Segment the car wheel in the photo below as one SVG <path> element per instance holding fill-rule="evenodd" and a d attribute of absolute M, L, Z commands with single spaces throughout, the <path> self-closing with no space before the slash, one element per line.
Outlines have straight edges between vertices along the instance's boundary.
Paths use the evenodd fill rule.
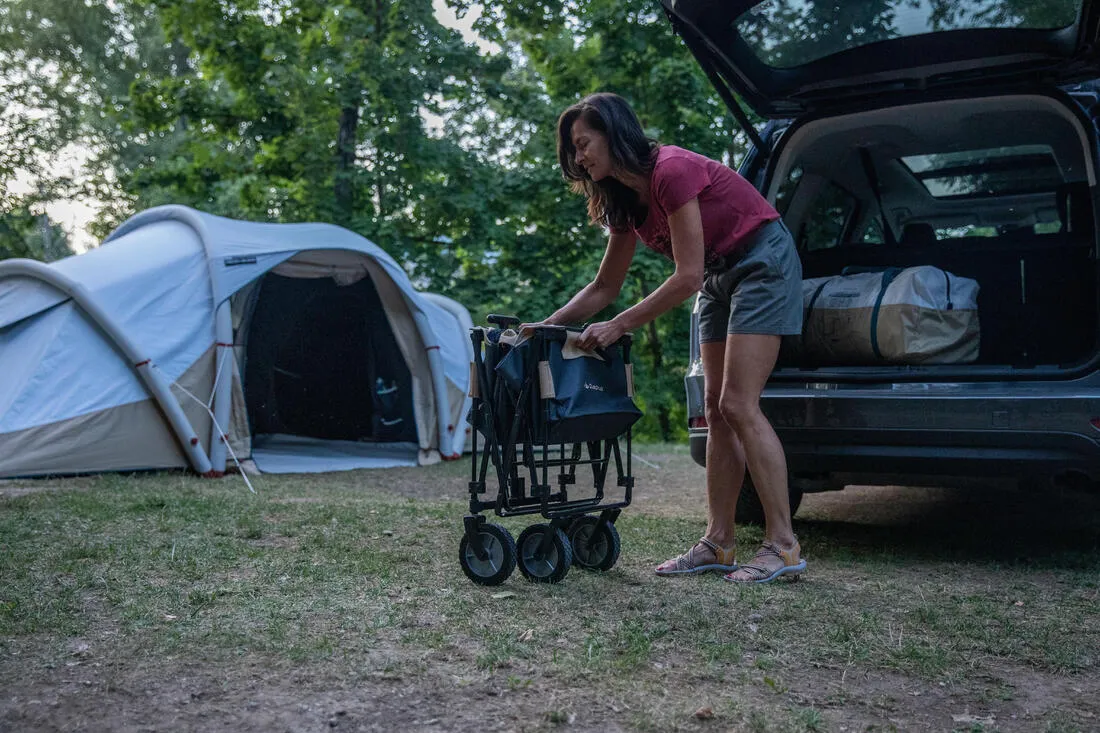
<path fill-rule="evenodd" d="M 764 525 L 764 510 L 750 476 L 746 473 L 745 479 L 738 499 L 736 511 L 736 519 L 738 523 Z M 792 518 L 798 509 L 803 497 L 803 490 L 791 487 L 788 489 L 791 514 Z"/>

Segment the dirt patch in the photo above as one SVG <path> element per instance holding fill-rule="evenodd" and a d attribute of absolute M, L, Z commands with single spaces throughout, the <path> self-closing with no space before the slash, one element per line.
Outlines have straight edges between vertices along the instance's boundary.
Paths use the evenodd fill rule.
<path fill-rule="evenodd" d="M 430 662 L 426 670 L 409 672 L 391 658 L 384 671 L 359 668 L 340 676 L 330 667 L 292 667 L 276 659 L 200 666 L 165 660 L 163 664 L 133 666 L 124 661 L 94 662 L 82 657 L 84 645 L 76 645 L 66 665 L 5 681 L 0 707 L 0 730 L 26 732 L 68 730 L 103 731 L 423 731 L 535 731 L 562 728 L 578 731 L 621 731 L 638 729 L 635 717 L 643 703 L 626 695 L 597 696 L 576 681 L 537 677 L 518 687 L 510 672 L 474 673 L 447 660 Z M 1077 723 L 1100 722 L 1100 682 L 1078 678 L 1041 677 L 1020 668 L 981 668 L 966 688 L 943 682 L 922 682 L 886 672 L 854 672 L 846 667 L 815 667 L 770 687 L 765 677 L 740 683 L 688 676 L 689 687 L 670 690 L 668 704 L 683 711 L 678 730 L 742 728 L 746 721 L 768 721 L 767 712 L 778 704 L 790 710 L 814 711 L 820 730 L 977 730 L 1032 731 L 1055 715 Z M 691 713 L 710 710 L 715 718 L 699 721 Z M 669 678 L 686 673 L 669 664 Z"/>
<path fill-rule="evenodd" d="M 253 546 L 259 548 L 282 548 L 297 549 L 299 542 L 296 538 L 285 537 L 281 536 L 266 536 L 261 538 L 249 541 Z"/>
<path fill-rule="evenodd" d="M 108 671 L 106 684 L 102 675 L 82 672 L 56 674 L 46 685 L 28 690 L 19 685 L 6 690 L 0 725 L 15 731 L 91 730 L 258 731 L 490 731 L 535 730 L 548 725 L 546 708 L 553 703 L 544 690 L 507 691 L 503 679 L 464 680 L 457 689 L 454 680 L 428 674 L 414 681 L 395 674 L 371 674 L 350 684 L 345 680 L 317 680 L 312 669 L 274 671 L 255 664 L 235 668 L 174 670 L 168 679 L 157 669 Z M 573 718 L 577 730 L 623 730 L 591 712 L 581 719 Z"/>
<path fill-rule="evenodd" d="M 805 689 L 794 693 L 806 703 L 820 708 L 836 729 L 862 730 L 875 727 L 894 726 L 898 730 L 969 730 L 1031 731 L 1045 727 L 1052 716 L 1062 716 L 1067 720 L 1095 720 L 1100 711 L 1095 701 L 1100 685 L 1093 681 L 1034 675 L 1033 671 L 1019 668 L 977 669 L 967 687 L 937 681 L 923 682 L 885 672 L 852 673 L 842 668 L 815 671 L 805 676 Z"/>

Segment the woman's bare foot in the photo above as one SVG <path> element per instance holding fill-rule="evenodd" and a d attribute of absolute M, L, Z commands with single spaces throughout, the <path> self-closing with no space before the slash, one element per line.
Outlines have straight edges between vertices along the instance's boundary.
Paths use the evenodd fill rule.
<path fill-rule="evenodd" d="M 718 571 L 727 572 L 737 569 L 736 556 L 736 543 L 726 549 L 703 536 L 699 542 L 682 555 L 664 562 L 655 569 L 656 574 L 664 576 L 692 574 L 711 571 Z"/>
<path fill-rule="evenodd" d="M 724 576 L 724 580 L 736 583 L 767 583 L 784 576 L 797 577 L 806 569 L 806 561 L 800 557 L 801 550 L 797 538 L 792 546 L 785 549 L 770 541 L 765 541 L 749 563 L 742 565 L 736 570 Z"/>

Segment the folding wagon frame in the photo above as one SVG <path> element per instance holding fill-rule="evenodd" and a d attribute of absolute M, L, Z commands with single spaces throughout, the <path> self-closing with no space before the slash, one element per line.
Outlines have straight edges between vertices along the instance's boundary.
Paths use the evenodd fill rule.
<path fill-rule="evenodd" d="M 634 480 L 631 473 L 631 429 L 615 438 L 591 441 L 552 440 L 548 419 L 548 399 L 553 396 L 552 379 L 547 366 L 550 344 L 567 340 L 567 329 L 539 326 L 532 335 L 533 358 L 529 359 L 521 388 L 514 400 L 503 379 L 492 371 L 503 354 L 500 345 L 488 342 L 485 329 L 476 328 L 471 331 L 474 351 L 471 379 L 472 452 L 469 513 L 464 518 L 464 531 L 459 550 L 461 568 L 474 583 L 493 586 L 505 582 L 517 565 L 528 581 L 554 583 L 561 581 L 574 563 L 586 569 L 604 571 L 615 566 L 622 544 L 614 524 L 624 507 L 630 505 Z M 500 517 L 539 513 L 550 522 L 528 526 L 515 541 L 503 525 L 488 522 L 480 513 L 491 508 Z M 569 488 L 577 483 L 576 468 L 581 465 L 592 465 L 595 496 L 570 499 Z M 605 486 L 612 459 L 616 470 L 616 485 L 624 490 L 622 500 L 605 502 Z M 495 471 L 499 488 L 495 500 L 484 499 L 490 460 Z M 493 315 L 487 319 L 502 330 L 519 325 L 519 318 Z M 624 361 L 629 364 L 630 335 L 621 339 Z M 556 492 L 550 483 L 550 468 L 559 468 Z M 484 429 L 486 446 L 479 451 L 478 434 Z M 498 358 L 487 365 L 482 347 Z M 624 436 L 626 441 L 625 461 L 618 441 Z M 508 405 L 513 418 L 508 421 L 503 405 Z"/>

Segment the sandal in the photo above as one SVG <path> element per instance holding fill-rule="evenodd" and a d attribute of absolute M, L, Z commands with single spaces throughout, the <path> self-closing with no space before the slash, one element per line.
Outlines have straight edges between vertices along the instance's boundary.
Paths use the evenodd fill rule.
<path fill-rule="evenodd" d="M 784 565 L 777 568 L 771 568 L 761 562 L 757 562 L 741 565 L 736 572 L 745 571 L 749 577 L 741 578 L 733 577 L 733 573 L 725 575 L 723 579 L 729 582 L 738 583 L 753 583 L 757 584 L 768 583 L 784 576 L 789 576 L 795 580 L 807 567 L 806 561 L 800 557 L 800 545 L 797 540 L 792 547 L 785 549 L 770 541 L 764 541 L 752 560 L 759 561 L 774 557 L 780 559 Z"/>
<path fill-rule="evenodd" d="M 728 548 L 723 548 L 703 536 L 697 544 L 692 546 L 687 552 L 661 565 L 663 566 L 671 562 L 675 563 L 673 567 L 662 570 L 660 565 L 655 571 L 657 575 L 664 576 L 693 574 L 711 571 L 718 571 L 729 572 L 739 569 L 735 559 L 736 551 L 736 543 Z M 698 544 L 702 544 L 714 551 L 715 557 L 713 561 L 705 564 L 700 564 L 696 557 L 696 548 Z"/>

